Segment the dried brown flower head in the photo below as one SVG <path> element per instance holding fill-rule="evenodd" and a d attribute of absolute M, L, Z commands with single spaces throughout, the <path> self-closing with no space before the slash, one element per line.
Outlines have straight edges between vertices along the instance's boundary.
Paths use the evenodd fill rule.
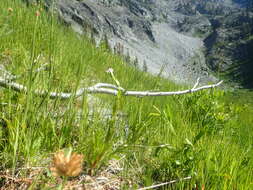
<path fill-rule="evenodd" d="M 8 10 L 8 12 L 13 12 L 13 8 L 10 7 L 6 10 Z"/>
<path fill-rule="evenodd" d="M 35 14 L 37 18 L 38 17 L 40 16 L 40 11 L 37 10 Z"/>
<path fill-rule="evenodd" d="M 69 152 L 60 151 L 56 153 L 55 154 L 53 158 L 53 165 L 50 169 L 53 175 L 56 176 L 60 176 L 71 177 L 78 176 L 82 170 L 83 156 L 83 155 L 75 153 L 72 153 L 71 149 Z"/>

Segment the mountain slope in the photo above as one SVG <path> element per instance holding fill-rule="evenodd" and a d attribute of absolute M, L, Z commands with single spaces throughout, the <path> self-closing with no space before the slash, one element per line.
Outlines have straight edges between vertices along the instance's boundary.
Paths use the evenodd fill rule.
<path fill-rule="evenodd" d="M 252 27 L 252 13 L 249 7 L 250 1 L 212 0 L 180 0 L 162 0 L 158 1 L 148 0 L 144 1 L 130 0 L 87 0 L 83 1 L 75 0 L 71 1 L 65 0 L 58 0 L 55 6 L 61 19 L 79 33 L 89 33 L 99 41 L 106 35 L 112 47 L 117 52 L 119 51 L 124 54 L 138 59 L 139 67 L 142 69 L 144 62 L 149 72 L 156 74 L 163 70 L 162 75 L 178 82 L 191 82 L 195 81 L 197 77 L 201 77 L 204 81 L 211 81 L 216 79 L 210 73 L 210 69 L 216 72 L 228 73 L 231 78 L 241 82 L 244 86 L 248 86 L 251 81 L 246 73 L 242 71 L 242 67 L 251 68 L 249 64 L 251 59 L 250 54 Z M 248 63 L 239 66 L 238 63 Z M 234 68 L 232 73 L 230 68 Z M 117 50 L 120 46 L 121 50 Z"/>
<path fill-rule="evenodd" d="M 69 25 L 76 31 L 80 33 L 90 31 L 96 38 L 100 39 L 106 34 L 112 47 L 117 47 L 119 43 L 124 47 L 123 54 L 130 54 L 133 60 L 137 56 L 140 68 L 144 63 L 148 66 L 148 71 L 154 74 L 160 73 L 162 68 L 165 70 L 161 74 L 179 82 L 194 82 L 198 76 L 204 79 L 201 81 L 209 81 L 214 80 L 214 77 L 208 75 L 208 69 L 206 65 L 202 50 L 204 46 L 202 39 L 185 33 L 180 33 L 177 26 L 184 18 L 181 13 L 176 11 L 177 1 L 172 1 L 169 4 L 167 0 L 157 1 L 137 1 L 133 0 L 121 1 L 116 0 L 112 1 L 93 0 L 77 1 L 59 0 L 56 4 L 58 12 L 62 20 Z M 201 15 L 195 18 L 195 22 L 199 21 L 198 27 L 204 27 L 211 24 Z"/>
<path fill-rule="evenodd" d="M 21 1 L 3 0 L 0 4 L 0 77 L 5 78 L 7 73 L 17 77 L 0 81 L 4 87 L 0 89 L 0 189 L 103 189 L 136 189 L 149 187 L 150 185 L 176 181 L 167 188 L 180 189 L 218 189 L 222 190 L 233 189 L 251 190 L 253 178 L 252 130 L 253 124 L 252 93 L 238 91 L 232 92 L 216 89 L 206 90 L 181 96 L 159 97 L 123 97 L 121 92 L 117 96 L 103 95 L 91 95 L 84 94 L 82 98 L 73 97 L 63 100 L 37 96 L 37 92 L 60 92 L 75 93 L 79 88 L 91 86 L 100 82 L 118 84 L 128 90 L 174 91 L 185 88 L 160 77 L 155 77 L 145 72 L 141 72 L 125 63 L 120 56 L 111 54 L 106 43 L 102 42 L 98 47 L 88 38 L 78 35 L 68 28 L 62 25 L 56 17 L 44 10 L 41 4 L 33 4 L 27 8 Z M 5 88 L 2 82 L 14 84 L 10 81 L 27 86 L 26 93 L 17 92 L 11 88 Z M 71 154 L 83 158 L 83 165 L 78 158 L 68 162 Z M 109 67 L 114 69 L 114 77 L 105 72 Z M 52 159 L 53 155 L 59 155 L 58 159 Z M 65 175 L 57 178 L 54 174 Z M 23 86 L 15 85 L 16 90 Z M 78 176 L 72 178 L 73 172 Z"/>

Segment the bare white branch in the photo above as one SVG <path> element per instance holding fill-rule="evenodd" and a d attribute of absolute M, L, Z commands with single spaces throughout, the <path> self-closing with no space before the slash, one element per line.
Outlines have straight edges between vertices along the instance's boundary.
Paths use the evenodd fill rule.
<path fill-rule="evenodd" d="M 134 96 L 138 97 L 149 96 L 166 96 L 179 95 L 196 92 L 202 90 L 212 88 L 214 88 L 222 84 L 223 81 L 221 81 L 215 84 L 203 86 L 196 88 L 189 89 L 178 91 L 159 92 L 145 91 L 129 91 L 111 84 L 103 83 L 99 83 L 93 86 L 85 88 L 81 88 L 77 90 L 77 91 L 73 93 L 57 92 L 50 92 L 43 90 L 35 90 L 34 93 L 35 95 L 43 97 L 48 97 L 52 99 L 58 98 L 61 99 L 68 99 L 72 97 L 76 98 L 81 96 L 85 93 L 89 93 L 90 94 L 94 93 L 103 94 L 115 95 L 115 96 L 121 91 L 124 96 Z M 24 93 L 28 93 L 28 88 L 20 84 L 10 81 L 0 77 L 0 86 L 2 87 L 11 89 L 15 91 Z M 196 86 L 195 84 L 194 87 Z"/>
<path fill-rule="evenodd" d="M 151 186 L 138 189 L 139 190 L 146 190 L 153 189 L 163 186 L 176 183 L 181 181 L 190 180 L 191 179 L 190 175 L 189 177 L 181 178 L 183 179 L 174 180 L 167 182 L 155 185 L 153 185 Z"/>
<path fill-rule="evenodd" d="M 125 91 L 126 90 L 121 87 L 119 87 L 115 85 L 104 83 L 98 83 L 93 87 L 100 88 L 109 88 L 117 90 Z"/>
<path fill-rule="evenodd" d="M 18 79 L 24 76 L 28 71 L 19 75 L 13 75 L 11 72 L 7 71 L 3 65 L 0 65 L 0 72 L 2 72 L 2 77 L 6 80 L 13 81 Z M 46 64 L 42 64 L 40 67 L 33 71 L 33 73 L 37 73 L 41 71 L 46 70 L 48 67 L 49 63 L 44 63 Z M 34 61 L 34 64 L 37 64 L 42 56 L 44 55 L 41 54 L 40 53 Z"/>
<path fill-rule="evenodd" d="M 1 74 L 3 77 L 4 78 L 8 80 L 14 77 L 17 77 L 15 75 L 11 75 L 13 74 L 9 72 L 10 71 L 5 70 L 5 67 L 1 65 L 0 66 L 0 70 Z"/>
<path fill-rule="evenodd" d="M 48 67 L 49 63 L 44 63 L 46 64 L 42 64 L 39 68 L 32 72 L 37 73 L 39 73 L 37 72 L 43 71 L 47 69 L 48 69 Z"/>
<path fill-rule="evenodd" d="M 192 90 L 196 88 L 199 84 L 200 78 L 198 78 L 195 84 L 192 89 Z"/>
<path fill-rule="evenodd" d="M 18 75 L 13 75 L 8 72 L 8 71 L 4 71 L 7 72 L 7 75 L 3 77 L 7 80 L 12 81 L 13 81 L 23 77 L 25 74 L 25 73 Z M 42 65 L 37 69 L 35 71 L 34 69 L 33 73 L 37 73 L 47 69 L 47 68 L 49 64 L 50 63 L 46 63 Z"/>

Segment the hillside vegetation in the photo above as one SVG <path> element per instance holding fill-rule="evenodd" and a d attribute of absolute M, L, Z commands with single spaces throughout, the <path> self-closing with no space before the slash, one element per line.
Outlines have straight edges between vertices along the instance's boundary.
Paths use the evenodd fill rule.
<path fill-rule="evenodd" d="M 45 11 L 41 5 L 34 4 L 28 7 L 19 0 L 14 1 L 2 0 L 0 4 L 0 66 L 14 75 L 21 76 L 15 81 L 28 87 L 28 94 L 15 92 L 11 89 L 0 88 L 0 188 L 5 189 L 16 189 L 20 187 L 24 189 L 62 189 L 66 187 L 76 187 L 106 178 L 107 190 L 111 183 L 118 182 L 110 189 L 134 189 L 188 177 L 187 180 L 180 180 L 175 183 L 162 187 L 166 189 L 253 189 L 253 183 L 253 116 L 252 92 L 238 91 L 230 92 L 217 89 L 213 89 L 180 96 L 160 97 L 130 97 L 103 95 L 86 95 L 78 99 L 72 98 L 64 100 L 35 96 L 35 89 L 60 92 L 72 92 L 81 87 L 90 86 L 99 82 L 115 83 L 107 72 L 108 68 L 113 68 L 115 75 L 123 88 L 134 90 L 158 90 L 171 91 L 188 88 L 184 86 L 179 86 L 165 79 L 139 71 L 125 63 L 121 57 L 112 54 L 104 42 L 97 48 L 86 36 L 79 36 L 68 28 L 59 23 L 54 15 Z M 54 177 L 50 170 L 53 154 L 63 149 L 66 151 L 71 150 L 83 156 L 83 168 L 79 176 L 64 178 Z M 44 64 L 48 64 L 46 70 L 34 72 Z"/>

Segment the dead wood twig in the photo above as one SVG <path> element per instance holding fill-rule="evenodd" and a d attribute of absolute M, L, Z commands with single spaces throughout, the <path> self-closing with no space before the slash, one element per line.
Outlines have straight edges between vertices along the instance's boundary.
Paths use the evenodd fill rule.
<path fill-rule="evenodd" d="M 172 184 L 182 181 L 186 180 L 190 180 L 191 179 L 190 175 L 189 177 L 181 178 L 183 179 L 174 180 L 167 182 L 155 185 L 153 185 L 151 186 L 138 189 L 139 190 L 146 190 L 153 189 L 163 186 Z"/>
<path fill-rule="evenodd" d="M 147 91 L 132 91 L 126 90 L 121 87 L 116 86 L 112 84 L 104 83 L 99 83 L 93 86 L 85 88 L 81 88 L 77 90 L 78 91 L 72 93 L 58 92 L 50 92 L 43 90 L 36 90 L 35 89 L 34 94 L 41 97 L 48 97 L 52 99 L 58 98 L 61 99 L 68 99 L 72 97 L 76 98 L 81 96 L 86 93 L 89 94 L 95 93 L 100 94 L 104 94 L 115 95 L 115 96 L 121 91 L 124 96 L 134 96 L 138 97 L 151 96 L 164 96 L 181 95 L 195 92 L 200 91 L 205 89 L 214 88 L 222 84 L 223 80 L 215 84 L 198 87 L 197 88 L 199 79 L 198 79 L 196 83 L 192 89 L 181 90 L 177 91 L 167 91 L 169 92 L 163 91 L 159 92 Z M 25 86 L 15 82 L 10 81 L 0 77 L 0 86 L 2 87 L 11 89 L 15 91 L 24 93 L 28 93 L 28 88 Z"/>

